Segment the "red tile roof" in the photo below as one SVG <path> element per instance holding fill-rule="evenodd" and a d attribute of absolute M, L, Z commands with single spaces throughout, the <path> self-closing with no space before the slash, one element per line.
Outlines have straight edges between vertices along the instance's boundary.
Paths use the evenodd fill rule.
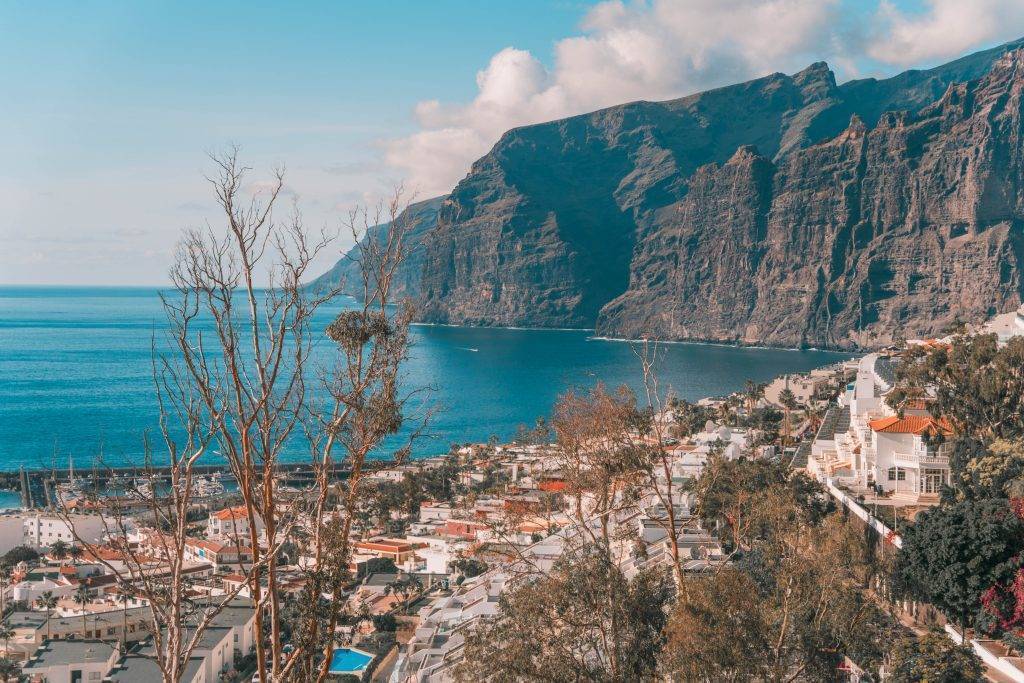
<path fill-rule="evenodd" d="M 223 521 L 228 521 L 241 518 L 247 518 L 246 508 L 243 506 L 239 506 L 222 509 L 212 515 L 217 519 Z"/>
<path fill-rule="evenodd" d="M 869 425 L 873 431 L 882 433 L 921 434 L 932 434 L 940 432 L 947 434 L 952 434 L 952 428 L 945 419 L 937 420 L 930 416 L 907 415 L 902 417 L 892 416 L 871 421 Z"/>

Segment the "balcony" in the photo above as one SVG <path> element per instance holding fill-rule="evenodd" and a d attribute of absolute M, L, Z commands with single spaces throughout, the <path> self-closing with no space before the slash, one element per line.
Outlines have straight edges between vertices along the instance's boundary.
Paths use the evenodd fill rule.
<path fill-rule="evenodd" d="M 924 466 L 931 467 L 949 467 L 949 457 L 922 450 L 916 450 L 910 453 L 893 452 L 894 461 L 897 466 L 920 467 Z"/>

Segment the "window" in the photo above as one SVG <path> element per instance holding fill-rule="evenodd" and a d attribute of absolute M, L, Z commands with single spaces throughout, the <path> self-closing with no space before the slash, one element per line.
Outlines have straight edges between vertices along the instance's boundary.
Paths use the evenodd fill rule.
<path fill-rule="evenodd" d="M 97 681 L 101 680 L 101 673 L 97 671 L 94 671 L 89 673 L 89 680 L 93 681 Z"/>
<path fill-rule="evenodd" d="M 891 467 L 888 471 L 888 481 L 906 481 L 906 471 L 902 469 L 895 467 Z"/>

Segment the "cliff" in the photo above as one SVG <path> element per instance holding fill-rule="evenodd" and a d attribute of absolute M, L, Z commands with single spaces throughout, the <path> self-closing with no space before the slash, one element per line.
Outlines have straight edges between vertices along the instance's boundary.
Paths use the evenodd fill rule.
<path fill-rule="evenodd" d="M 424 238 L 427 232 L 436 227 L 439 208 L 445 197 L 437 197 L 410 204 L 395 220 L 404 226 L 405 259 L 395 274 L 393 286 L 395 296 L 419 299 L 424 261 Z M 383 240 L 391 224 L 385 223 L 371 227 L 361 238 L 330 270 L 306 285 L 313 290 L 334 287 L 340 285 L 345 293 L 355 297 L 362 296 L 363 279 L 359 270 L 359 256 L 366 240 Z"/>
<path fill-rule="evenodd" d="M 824 62 L 793 75 L 779 74 L 666 102 L 635 102 L 576 117 L 509 131 L 423 223 L 421 250 L 409 268 L 409 291 L 418 290 L 423 320 L 456 324 L 591 327 L 603 335 L 850 348 L 878 346 L 895 337 L 937 334 L 955 320 L 976 321 L 1019 304 L 1024 292 L 1021 139 L 1022 40 L 932 69 L 838 85 Z"/>

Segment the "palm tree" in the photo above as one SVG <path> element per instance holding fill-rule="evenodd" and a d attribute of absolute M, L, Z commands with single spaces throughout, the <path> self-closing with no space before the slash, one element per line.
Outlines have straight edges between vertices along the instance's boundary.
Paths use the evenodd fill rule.
<path fill-rule="evenodd" d="M 47 640 L 51 639 L 51 629 L 50 618 L 51 612 L 57 605 L 58 599 L 53 595 L 52 591 L 46 591 L 36 599 L 36 603 L 39 608 L 46 610 L 47 630 Z"/>
<path fill-rule="evenodd" d="M 780 392 L 779 401 L 783 406 L 784 410 L 784 432 L 782 445 L 784 451 L 790 438 L 791 426 L 791 411 L 796 408 L 797 404 L 794 393 L 787 387 Z"/>
<path fill-rule="evenodd" d="M 50 555 L 56 560 L 60 561 L 66 559 L 68 556 L 68 552 L 69 546 L 64 540 L 58 540 L 50 547 Z"/>
<path fill-rule="evenodd" d="M 118 585 L 118 590 L 117 599 L 122 605 L 123 610 L 122 639 L 123 650 L 127 651 L 127 613 L 128 603 L 132 600 L 133 596 L 130 584 L 122 581 Z"/>
<path fill-rule="evenodd" d="M 815 433 L 821 425 L 823 421 L 825 410 L 819 403 L 812 402 L 806 409 L 806 413 L 810 426 L 811 432 Z"/>
<path fill-rule="evenodd" d="M 15 631 L 5 622 L 0 622 L 0 640 L 4 640 L 4 657 L 7 658 L 9 654 L 9 646 L 8 648 L 9 639 L 15 635 Z"/>
<path fill-rule="evenodd" d="M 12 580 L 11 569 L 8 565 L 0 565 L 0 617 L 6 612 L 6 602 L 7 590 Z"/>
<path fill-rule="evenodd" d="M 422 584 L 418 578 L 414 577 L 400 578 L 393 582 L 389 583 L 385 586 L 385 594 L 393 594 L 401 597 L 403 602 L 403 612 L 408 612 L 408 602 L 410 597 L 420 589 L 422 588 Z"/>
<path fill-rule="evenodd" d="M 5 683 L 7 683 L 12 680 L 18 680 L 21 673 L 21 667 L 15 662 L 5 657 L 0 659 L 0 678 Z"/>
<path fill-rule="evenodd" d="M 730 420 L 731 412 L 731 407 L 728 400 L 722 400 L 717 409 L 718 416 L 722 424 L 723 425 L 727 426 Z"/>
<path fill-rule="evenodd" d="M 83 582 L 77 588 L 73 596 L 73 601 L 82 608 L 83 630 L 83 638 L 87 636 L 87 612 L 85 608 L 91 601 L 91 594 L 89 589 Z"/>
<path fill-rule="evenodd" d="M 758 401 L 765 396 L 766 385 L 749 379 L 745 380 L 745 393 L 747 401 L 748 413 L 752 414 Z"/>
<path fill-rule="evenodd" d="M 75 563 L 82 557 L 84 553 L 84 549 L 80 546 L 72 545 L 68 548 L 67 553 L 68 557 Z"/>

